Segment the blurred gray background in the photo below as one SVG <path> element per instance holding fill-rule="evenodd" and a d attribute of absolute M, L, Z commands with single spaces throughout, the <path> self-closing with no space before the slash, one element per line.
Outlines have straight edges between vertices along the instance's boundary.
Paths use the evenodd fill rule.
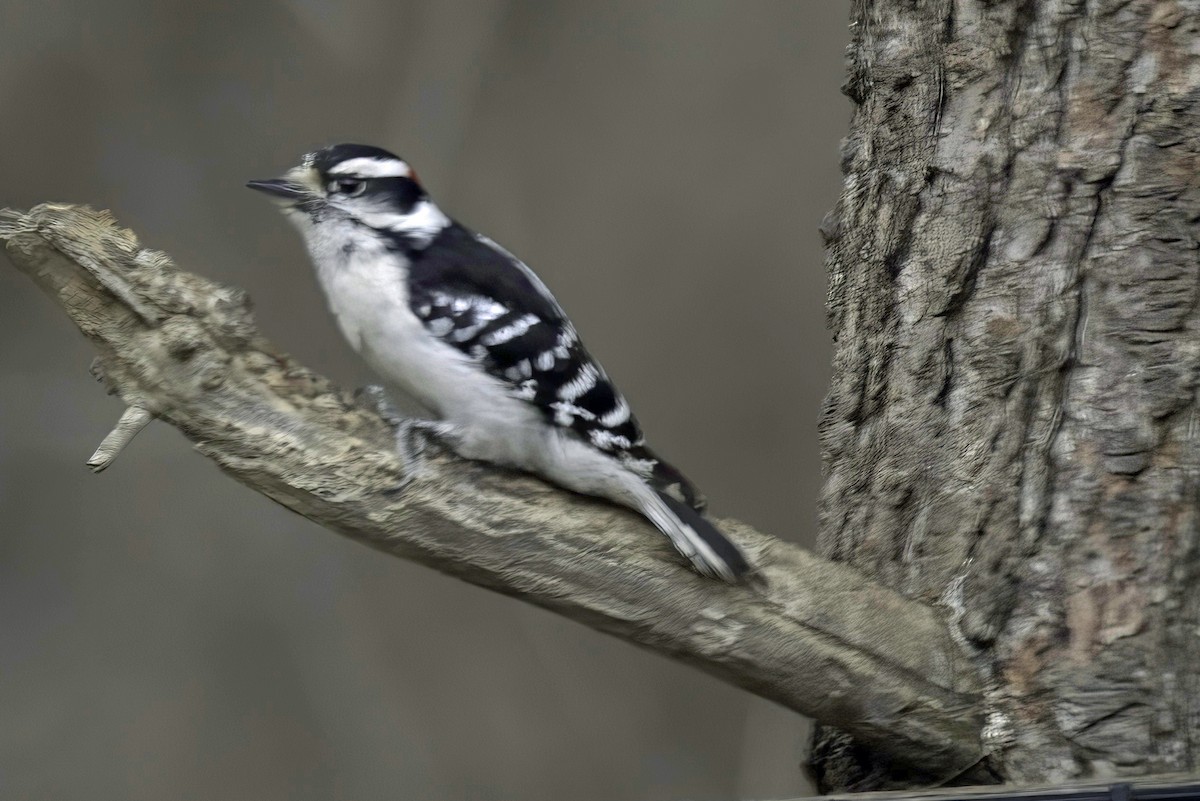
<path fill-rule="evenodd" d="M 297 237 L 265 199 L 241 188 L 245 179 L 274 176 L 312 147 L 343 140 L 380 144 L 409 158 L 444 209 L 513 250 L 542 274 L 635 407 L 655 445 L 705 488 L 714 509 L 796 542 L 812 541 L 820 473 L 815 424 L 830 361 L 818 225 L 839 189 L 837 145 L 850 111 L 839 93 L 849 0 L 578 2 L 46 0 L 0 3 L 0 207 L 60 199 L 110 208 L 149 245 L 169 252 L 184 267 L 251 291 L 264 332 L 310 366 L 351 387 L 373 380 L 332 327 Z M 167 425 L 153 424 L 106 474 L 93 477 L 82 464 L 122 411 L 89 377 L 90 346 L 29 282 L 0 260 L 0 798 L 491 799 L 507 801 L 780 798 L 808 791 L 799 766 L 808 724 L 797 716 L 698 673 L 551 615 L 344 541 L 222 476 Z"/>

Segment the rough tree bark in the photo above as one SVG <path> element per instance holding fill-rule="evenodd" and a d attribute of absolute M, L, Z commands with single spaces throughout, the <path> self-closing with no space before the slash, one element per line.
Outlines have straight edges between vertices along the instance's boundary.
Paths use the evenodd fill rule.
<path fill-rule="evenodd" d="M 948 603 L 956 628 L 988 682 L 985 745 L 991 770 L 1004 781 L 1059 781 L 1079 777 L 1192 770 L 1200 740 L 1200 592 L 1196 510 L 1200 450 L 1196 390 L 1200 361 L 1197 222 L 1200 218 L 1200 3 L 1195 0 L 855 0 L 846 92 L 857 105 L 843 154 L 844 192 L 824 226 L 830 275 L 829 313 L 836 341 L 835 374 L 821 423 L 828 476 L 822 499 L 821 551 L 920 601 Z M 834 730 L 817 733 L 812 766 L 822 789 L 872 789 L 921 782 L 920 776 Z"/>

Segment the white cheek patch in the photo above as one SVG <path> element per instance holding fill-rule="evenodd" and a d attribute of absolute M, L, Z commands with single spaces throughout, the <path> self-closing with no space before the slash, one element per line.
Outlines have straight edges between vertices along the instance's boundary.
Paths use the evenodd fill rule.
<path fill-rule="evenodd" d="M 401 214 L 396 212 L 372 210 L 357 213 L 358 217 L 369 226 L 388 230 L 408 236 L 421 246 L 427 245 L 442 230 L 450 225 L 450 220 L 431 200 L 425 199 L 417 203 L 408 214 Z"/>
<path fill-rule="evenodd" d="M 334 176 L 349 175 L 364 178 L 401 177 L 412 178 L 412 171 L 406 162 L 399 159 L 389 159 L 365 157 L 360 157 L 346 160 L 330 168 L 327 173 Z"/>

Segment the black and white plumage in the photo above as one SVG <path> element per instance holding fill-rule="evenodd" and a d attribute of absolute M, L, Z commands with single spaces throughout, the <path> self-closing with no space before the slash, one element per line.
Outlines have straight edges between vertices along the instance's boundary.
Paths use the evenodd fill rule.
<path fill-rule="evenodd" d="M 377 372 L 406 391 L 439 418 L 438 430 L 461 456 L 526 470 L 574 491 L 605 498 L 642 512 L 705 575 L 736 582 L 749 569 L 741 550 L 702 516 L 704 501 L 690 481 L 647 448 L 640 426 L 625 400 L 586 349 L 555 299 L 529 268 L 495 243 L 450 219 L 430 199 L 407 163 L 387 151 L 363 145 L 336 145 L 309 155 L 283 178 L 248 184 L 279 199 L 285 214 L 301 231 L 338 324 L 351 344 Z"/>

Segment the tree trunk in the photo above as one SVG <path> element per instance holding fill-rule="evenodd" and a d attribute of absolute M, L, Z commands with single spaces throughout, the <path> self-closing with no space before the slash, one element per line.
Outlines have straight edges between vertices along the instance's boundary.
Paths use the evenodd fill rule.
<path fill-rule="evenodd" d="M 823 492 L 820 548 L 827 557 L 851 563 L 912 598 L 944 605 L 988 681 L 987 766 L 1000 781 L 1031 782 L 1194 769 L 1194 740 L 1200 740 L 1200 629 L 1196 501 L 1200 446 L 1195 389 L 1200 360 L 1196 221 L 1200 220 L 1200 1 L 1188 0 L 854 0 L 847 93 L 857 105 L 843 154 L 844 193 L 823 227 L 830 273 L 829 315 L 836 343 L 835 375 L 822 417 L 827 479 Z M 875 789 L 920 781 L 828 727 L 817 734 L 812 765 L 822 789 Z"/>

